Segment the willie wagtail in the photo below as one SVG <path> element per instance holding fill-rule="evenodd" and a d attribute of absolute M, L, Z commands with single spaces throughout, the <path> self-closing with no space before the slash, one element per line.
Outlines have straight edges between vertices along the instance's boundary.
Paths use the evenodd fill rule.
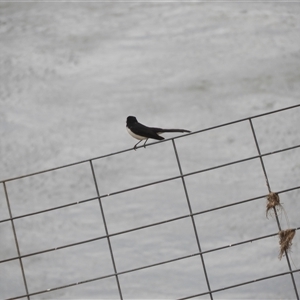
<path fill-rule="evenodd" d="M 127 119 L 127 124 L 126 126 L 127 130 L 131 136 L 139 140 L 141 140 L 132 148 L 136 150 L 137 145 L 143 140 L 146 140 L 144 144 L 144 148 L 145 147 L 147 140 L 150 138 L 158 140 L 162 140 L 165 139 L 159 135 L 165 132 L 185 132 L 189 133 L 190 131 L 182 129 L 165 129 L 153 127 L 148 127 L 142 124 L 137 121 L 136 117 L 132 116 L 128 116 Z"/>

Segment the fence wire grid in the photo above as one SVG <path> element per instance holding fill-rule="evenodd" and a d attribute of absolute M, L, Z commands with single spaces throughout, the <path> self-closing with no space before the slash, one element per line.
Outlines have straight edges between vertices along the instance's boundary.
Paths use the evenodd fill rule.
<path fill-rule="evenodd" d="M 129 149 L 90 159 L 1 181 L 0 200 L 0 230 L 2 238 L 0 256 L 0 299 L 85 298 L 91 294 L 93 298 L 130 299 L 134 298 L 211 299 L 222 299 L 229 296 L 263 298 L 260 289 L 270 290 L 271 297 L 277 296 L 276 287 L 282 290 L 281 298 L 299 299 L 300 280 L 299 253 L 293 251 L 293 246 L 299 247 L 295 241 L 290 251 L 285 250 L 282 260 L 278 259 L 279 246 L 278 231 L 292 229 L 297 233 L 300 228 L 299 216 L 293 219 L 295 201 L 299 204 L 300 189 L 299 180 L 299 159 L 300 149 L 299 128 L 286 128 L 289 137 L 286 141 L 287 134 L 278 133 L 291 116 L 300 113 L 300 104 L 193 132 L 188 134 L 149 144 L 145 150 L 142 145 L 135 150 Z M 275 207 L 266 216 L 266 198 L 272 192 L 278 193 L 282 206 Z M 216 143 L 216 149 L 203 158 L 207 143 Z M 155 165 L 147 171 L 141 163 L 147 158 Z M 128 158 L 137 163 L 129 168 L 124 161 Z M 262 127 L 269 136 L 267 144 L 262 137 Z M 200 194 L 205 187 L 211 190 L 209 194 Z M 290 171 L 294 181 L 286 180 Z M 121 179 L 126 177 L 126 185 Z M 236 129 L 236 135 L 230 135 Z"/>

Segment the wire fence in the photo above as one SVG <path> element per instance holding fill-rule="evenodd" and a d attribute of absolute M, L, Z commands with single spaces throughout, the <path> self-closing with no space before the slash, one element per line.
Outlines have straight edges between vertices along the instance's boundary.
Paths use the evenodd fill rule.
<path fill-rule="evenodd" d="M 271 227 L 259 230 L 255 227 L 252 236 L 240 236 L 228 245 L 226 239 L 216 242 L 210 235 L 210 221 L 216 225 L 216 230 L 230 236 L 233 229 L 224 228 L 217 220 L 211 218 L 212 213 L 228 214 L 232 219 L 243 205 L 259 203 L 259 211 L 266 211 L 265 203 L 267 196 L 274 192 L 282 198 L 292 195 L 299 204 L 299 166 L 300 142 L 298 128 L 290 128 L 292 139 L 283 146 L 282 140 L 276 141 L 268 148 L 259 134 L 261 124 L 274 125 L 268 118 L 273 117 L 281 128 L 280 120 L 286 121 L 290 112 L 299 112 L 300 104 L 193 132 L 189 134 L 149 144 L 153 149 L 157 148 L 162 166 L 159 176 L 143 183 L 141 166 L 136 166 L 132 179 L 132 169 L 126 175 L 127 181 L 140 183 L 132 186 L 121 186 L 119 172 L 128 165 L 123 165 L 123 155 L 143 155 L 141 149 L 129 149 L 47 170 L 1 181 L 3 192 L 0 198 L 0 227 L 3 237 L 6 233 L 5 245 L 1 244 L 0 261 L 1 299 L 33 299 L 57 297 L 72 288 L 79 287 L 83 294 L 95 283 L 98 288 L 92 287 L 96 298 L 139 298 L 160 297 L 158 283 L 166 290 L 169 283 L 160 282 L 166 275 L 171 281 L 175 272 L 179 277 L 172 286 L 172 298 L 182 299 L 199 298 L 216 299 L 226 291 L 234 291 L 246 286 L 257 289 L 261 281 L 265 284 L 275 279 L 289 287 L 290 298 L 299 299 L 300 270 L 291 257 L 300 255 L 283 248 L 284 258 L 280 261 L 275 257 L 281 267 L 260 270 L 256 273 L 246 271 L 247 276 L 240 276 L 238 262 L 232 280 L 222 281 L 222 276 L 229 277 L 232 272 L 224 267 L 223 274 L 215 275 L 216 269 L 214 262 L 219 255 L 222 261 L 231 261 L 236 254 L 245 251 L 242 247 L 271 241 L 272 252 L 263 255 L 258 259 L 259 253 L 252 253 L 259 261 L 270 261 L 279 250 L 278 233 L 285 229 L 280 212 L 283 205 L 278 203 L 272 207 L 272 216 L 264 219 Z M 210 205 L 199 206 L 204 196 L 192 197 L 195 193 L 201 194 L 201 184 L 210 186 L 210 172 L 226 170 L 225 177 L 231 175 L 227 168 L 238 168 L 254 162 L 262 175 L 260 178 L 255 172 L 254 178 L 264 186 L 255 193 L 236 194 L 234 199 L 227 199 L 225 179 L 223 202 L 215 198 Z M 233 143 L 238 159 L 228 160 L 234 156 L 230 153 L 225 155 L 223 160 L 213 156 L 199 168 L 197 158 L 188 165 L 187 161 L 194 152 L 182 155 L 187 143 L 196 143 L 195 139 L 220 129 L 229 132 L 233 125 L 240 129 L 238 138 L 247 150 L 253 146 L 257 153 L 239 150 L 233 139 L 226 142 Z M 174 211 L 172 202 L 162 202 L 161 211 L 151 220 L 145 211 L 141 216 L 129 202 L 138 196 L 132 193 L 138 192 L 150 202 L 156 198 L 155 190 L 163 191 L 161 197 L 184 200 L 179 209 Z M 289 185 L 278 186 L 275 179 L 270 180 L 274 173 L 274 163 L 272 159 L 279 156 L 282 163 L 277 169 L 289 164 L 288 159 L 292 158 L 292 169 L 297 178 Z M 172 168 L 176 171 L 168 173 L 161 159 L 168 144 L 175 158 Z M 148 287 L 143 291 L 139 290 L 139 281 L 154 281 L 158 278 L 157 286 Z M 159 228 L 160 233 L 165 230 L 163 226 L 171 226 L 162 237 L 150 231 L 150 238 L 147 230 Z M 291 228 L 293 232 L 298 232 L 300 225 L 298 217 Z M 222 178 L 217 186 L 213 184 L 213 189 L 220 189 L 216 195 L 222 194 Z M 251 171 L 245 170 L 237 174 L 236 183 L 243 180 L 240 175 Z M 108 201 L 114 197 L 120 197 L 119 201 L 109 206 Z M 201 234 L 203 218 L 208 235 Z M 110 159 L 119 158 L 116 163 L 111 171 Z M 75 182 L 73 176 L 79 170 L 84 170 Z M 206 182 L 200 183 L 198 176 L 206 175 Z M 188 289 L 178 287 L 181 292 L 175 289 L 179 281 Z M 117 227 L 121 215 L 128 216 Z M 130 219 L 134 225 L 130 227 L 123 226 Z M 144 279 L 141 271 L 151 270 Z M 200 187 L 192 189 L 191 179 Z M 251 218 L 251 225 L 261 221 Z M 294 213 L 285 207 L 287 216 Z M 69 227 L 64 231 L 64 223 L 70 223 Z M 85 217 L 81 224 L 79 220 L 83 213 Z M 246 259 L 251 265 L 251 253 Z M 178 263 L 179 273 L 173 270 Z M 101 165 L 105 158 L 110 163 Z M 67 248 L 72 254 L 63 253 Z M 234 189 L 229 187 L 230 193 L 234 194 Z M 157 258 L 154 262 L 151 250 Z M 168 249 L 163 250 L 166 240 Z M 49 217 L 50 212 L 58 217 Z M 247 212 L 241 217 L 247 219 Z M 76 232 L 69 232 L 72 226 Z M 150 241 L 157 245 L 154 249 Z M 275 137 L 278 133 L 272 129 Z M 166 271 L 159 267 L 168 267 Z M 195 151 L 195 144 L 190 147 Z M 107 176 L 112 171 L 113 177 Z M 50 258 L 54 253 L 59 255 Z M 172 239 L 170 231 L 175 235 Z M 208 243 L 204 237 L 210 238 Z M 76 296 L 80 294 L 76 288 Z M 246 143 L 244 137 L 249 137 Z M 221 149 L 223 154 L 227 149 Z M 131 238 L 137 232 L 137 237 Z"/>

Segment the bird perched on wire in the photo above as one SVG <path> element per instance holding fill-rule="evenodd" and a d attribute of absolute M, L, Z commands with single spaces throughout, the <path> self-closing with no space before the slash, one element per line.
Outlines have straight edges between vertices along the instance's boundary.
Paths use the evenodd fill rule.
<path fill-rule="evenodd" d="M 190 131 L 189 130 L 179 129 L 165 129 L 153 127 L 148 127 L 142 124 L 137 121 L 136 117 L 132 116 L 128 116 L 127 119 L 127 124 L 126 126 L 127 130 L 131 136 L 139 140 L 139 142 L 138 143 L 134 145 L 133 149 L 136 150 L 137 145 L 143 140 L 146 140 L 144 144 L 144 148 L 146 144 L 146 143 L 149 138 L 158 140 L 162 140 L 165 138 L 159 135 L 166 132 L 178 132 L 185 133 L 183 132 L 189 133 Z"/>

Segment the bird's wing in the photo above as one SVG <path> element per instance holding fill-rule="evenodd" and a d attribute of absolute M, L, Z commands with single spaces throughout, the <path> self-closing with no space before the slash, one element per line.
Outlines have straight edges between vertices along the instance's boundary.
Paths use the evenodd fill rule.
<path fill-rule="evenodd" d="M 156 128 L 148 127 L 140 123 L 136 124 L 135 123 L 135 127 L 138 132 L 135 132 L 136 134 L 149 138 L 160 140 L 164 139 L 164 138 L 158 135 L 157 133 L 162 131 L 161 130 L 160 128 Z"/>

